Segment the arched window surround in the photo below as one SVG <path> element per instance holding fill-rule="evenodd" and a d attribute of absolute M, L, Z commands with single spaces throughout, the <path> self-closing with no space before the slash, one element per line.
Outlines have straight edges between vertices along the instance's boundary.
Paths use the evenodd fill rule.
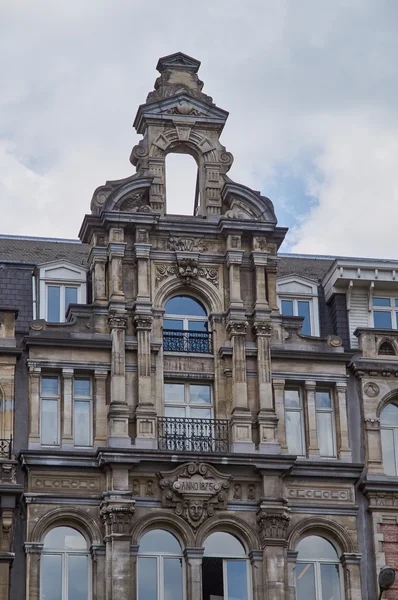
<path fill-rule="evenodd" d="M 398 396 L 395 390 L 394 395 L 383 402 L 379 411 L 380 425 L 380 437 L 383 461 L 383 468 L 385 475 L 398 477 Z"/>
<path fill-rule="evenodd" d="M 174 352 L 212 354 L 212 335 L 209 326 L 208 312 L 207 308 L 200 299 L 191 294 L 183 293 L 171 295 L 165 302 L 164 306 L 163 325 L 163 348 L 165 352 Z"/>

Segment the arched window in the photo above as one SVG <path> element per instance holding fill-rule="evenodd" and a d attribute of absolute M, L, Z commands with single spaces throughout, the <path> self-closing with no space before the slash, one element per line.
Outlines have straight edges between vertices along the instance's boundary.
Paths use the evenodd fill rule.
<path fill-rule="evenodd" d="M 249 600 L 250 596 L 248 571 L 248 562 L 246 552 L 240 541 L 231 534 L 224 532 L 217 532 L 210 535 L 206 540 L 204 546 L 204 555 L 202 563 L 202 580 L 203 600 L 211 600 L 220 598 L 226 600 Z"/>
<path fill-rule="evenodd" d="M 308 536 L 300 541 L 297 547 L 298 555 L 296 569 L 296 596 L 297 600 L 323 600 L 325 599 L 342 600 L 342 589 L 340 573 L 341 568 L 337 552 L 330 542 L 323 538 L 318 536 Z"/>
<path fill-rule="evenodd" d="M 175 296 L 166 302 L 163 324 L 163 343 L 165 351 L 180 352 L 211 353 L 211 337 L 208 331 L 208 321 L 206 311 L 200 302 L 188 296 Z"/>
<path fill-rule="evenodd" d="M 89 564 L 87 542 L 81 533 L 70 527 L 61 526 L 51 530 L 45 535 L 41 561 L 41 600 L 89 600 Z"/>
<path fill-rule="evenodd" d="M 391 343 L 387 341 L 384 341 L 380 346 L 378 352 L 379 355 L 394 356 L 395 356 L 395 352 L 393 347 Z"/>
<path fill-rule="evenodd" d="M 180 545 L 176 538 L 170 533 L 164 530 L 151 530 L 142 537 L 139 548 L 138 565 L 138 600 L 184 600 L 183 574 L 183 558 Z"/>
<path fill-rule="evenodd" d="M 380 417 L 382 448 L 384 471 L 386 475 L 391 475 L 396 476 L 398 473 L 398 400 L 395 401 L 388 404 L 383 410 Z"/>

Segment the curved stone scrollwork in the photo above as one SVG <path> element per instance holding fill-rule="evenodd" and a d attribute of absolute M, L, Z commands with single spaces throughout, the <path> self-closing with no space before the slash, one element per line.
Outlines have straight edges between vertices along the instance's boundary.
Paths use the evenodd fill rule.
<path fill-rule="evenodd" d="M 203 238 L 186 238 L 178 237 L 170 235 L 166 241 L 164 246 L 166 250 L 175 251 L 194 252 L 201 253 L 207 250 L 208 247 Z"/>
<path fill-rule="evenodd" d="M 177 259 L 177 263 L 171 265 L 167 264 L 163 265 L 158 265 L 156 268 L 156 280 L 157 284 L 169 276 L 177 276 L 183 281 L 185 285 L 190 285 L 192 281 L 201 278 L 205 279 L 210 282 L 216 287 L 219 285 L 218 270 L 214 268 L 200 267 L 198 265 L 198 259 L 185 257 L 183 258 Z"/>
<path fill-rule="evenodd" d="M 208 518 L 212 516 L 215 510 L 226 509 L 231 477 L 223 474 L 210 465 L 203 463 L 189 463 L 169 472 L 158 473 L 160 487 L 162 494 L 162 506 L 174 508 L 176 514 L 181 517 L 190 524 L 194 531 Z"/>

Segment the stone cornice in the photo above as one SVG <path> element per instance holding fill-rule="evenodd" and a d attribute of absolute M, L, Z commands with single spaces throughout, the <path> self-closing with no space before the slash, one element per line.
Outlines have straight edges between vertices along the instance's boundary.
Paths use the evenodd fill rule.
<path fill-rule="evenodd" d="M 398 362 L 387 360 L 382 358 L 378 359 L 364 359 L 361 358 L 354 360 L 348 365 L 353 371 L 356 377 L 359 378 L 366 376 L 377 377 L 377 376 L 386 377 L 398 377 Z"/>

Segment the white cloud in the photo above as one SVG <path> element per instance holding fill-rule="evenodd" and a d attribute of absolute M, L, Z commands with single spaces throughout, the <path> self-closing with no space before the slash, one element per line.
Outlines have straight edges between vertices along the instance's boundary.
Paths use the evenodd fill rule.
<path fill-rule="evenodd" d="M 76 238 L 84 214 L 88 211 L 93 190 L 107 180 L 129 176 L 134 170 L 128 162 L 130 151 L 138 138 L 130 127 L 138 105 L 144 101 L 157 75 L 155 68 L 158 57 L 180 50 L 202 60 L 200 75 L 217 105 L 231 112 L 221 140 L 236 157 L 230 176 L 265 193 L 278 187 L 279 166 L 283 165 L 314 197 L 314 202 L 300 218 L 289 239 L 294 251 L 397 256 L 393 232 L 396 214 L 398 177 L 396 143 L 398 130 L 396 66 L 398 5 L 395 0 L 336 0 L 332 4 L 311 0 L 247 0 L 204 0 L 199 4 L 183 0 L 159 0 L 147 4 L 133 0 L 90 0 L 55 3 L 50 0 L 17 0 L 0 6 L 0 78 L 0 205 L 2 209 L 2 232 Z M 292 215 L 302 209 L 292 195 Z"/>

